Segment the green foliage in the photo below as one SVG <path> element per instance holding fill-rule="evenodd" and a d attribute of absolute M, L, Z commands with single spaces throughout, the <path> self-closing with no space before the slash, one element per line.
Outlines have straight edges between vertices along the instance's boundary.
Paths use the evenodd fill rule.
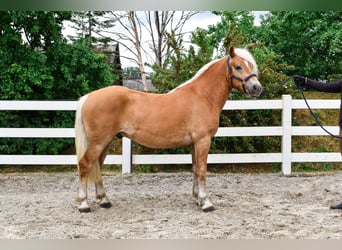
<path fill-rule="evenodd" d="M 164 93 L 169 91 L 192 77 L 200 68 L 211 60 L 212 53 L 212 49 L 208 48 L 205 43 L 205 39 L 201 39 L 206 35 L 204 33 L 199 31 L 199 32 L 193 34 L 193 41 L 198 43 L 199 51 L 196 53 L 194 46 L 190 46 L 189 51 L 185 50 L 182 39 L 177 39 L 174 33 L 166 34 L 167 38 L 168 52 L 169 55 L 168 60 L 165 61 L 163 66 L 151 65 L 154 72 L 151 76 L 152 81 L 154 85 L 157 89 L 159 93 Z"/>
<path fill-rule="evenodd" d="M 113 77 L 112 70 L 109 65 L 105 63 L 105 55 L 95 53 L 87 42 L 87 40 L 80 40 L 73 44 L 62 44 L 53 48 L 53 49 L 49 51 L 49 60 L 54 62 L 51 66 L 50 64 L 51 74 L 55 77 L 53 98 L 72 99 L 76 99 L 82 95 L 92 90 L 111 85 L 113 81 L 117 76 Z M 56 93 L 63 93 L 62 97 Z"/>
<path fill-rule="evenodd" d="M 249 48 L 256 60 L 258 65 L 259 73 L 259 80 L 263 86 L 263 91 L 267 94 L 266 98 L 270 99 L 275 98 L 279 98 L 283 94 L 294 94 L 295 89 L 290 87 L 290 85 L 285 85 L 278 89 L 274 89 L 283 81 L 289 77 L 284 73 L 287 71 L 293 69 L 293 66 L 288 64 L 281 60 L 281 56 L 276 53 L 272 50 L 266 47 L 264 43 L 258 42 L 259 43 L 252 44 Z"/>
<path fill-rule="evenodd" d="M 61 22 L 70 17 L 70 12 L 4 12 L 0 18 L 0 95 L 2 100 L 75 100 L 92 90 L 112 84 L 114 77 L 111 69 L 105 62 L 105 56 L 94 52 L 86 40 L 81 40 L 73 44 L 67 44 L 61 33 Z M 74 112 L 40 112 L 34 111 L 22 112 L 1 112 L 0 121 L 1 127 L 73 127 L 74 121 Z M 72 139 L 14 139 L 0 138 L 0 153 L 25 154 L 39 153 L 54 154 L 59 153 L 74 144 Z M 23 40 L 23 30 L 27 41 Z"/>
<path fill-rule="evenodd" d="M 218 50 L 221 52 L 221 56 L 227 55 L 227 49 L 232 45 L 237 47 L 255 42 L 255 35 L 256 29 L 254 25 L 254 17 L 251 11 L 235 11 L 231 12 L 227 11 L 214 11 L 213 13 L 221 17 L 221 22 L 208 28 L 208 36 L 211 37 L 210 40 L 215 41 L 213 45 L 217 48 L 223 39 L 223 46 Z"/>
<path fill-rule="evenodd" d="M 80 39 L 86 37 L 91 40 L 92 45 L 101 44 L 105 45 L 109 42 L 113 40 L 113 39 L 109 37 L 99 36 L 93 36 L 98 33 L 103 29 L 108 29 L 112 28 L 113 29 L 117 20 L 113 19 L 109 19 L 105 17 L 108 11 L 78 11 L 73 13 L 71 20 L 76 31 L 76 35 L 68 37 L 73 41 L 76 41 Z"/>
<path fill-rule="evenodd" d="M 259 30 L 259 36 L 265 43 L 268 48 L 273 50 L 281 56 L 281 60 L 290 65 L 294 65 L 296 69 L 285 72 L 288 74 L 298 74 L 307 76 L 316 79 L 325 79 L 332 80 L 341 78 L 342 64 L 341 58 L 342 56 L 342 11 L 311 12 L 303 11 L 278 11 L 271 13 L 268 17 L 263 20 L 261 28 Z"/>

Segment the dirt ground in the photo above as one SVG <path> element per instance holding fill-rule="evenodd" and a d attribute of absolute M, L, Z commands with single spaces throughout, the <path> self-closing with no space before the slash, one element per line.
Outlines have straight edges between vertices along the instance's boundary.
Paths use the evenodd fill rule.
<path fill-rule="evenodd" d="M 89 197 L 92 213 L 80 214 L 77 209 L 78 205 L 74 200 L 76 193 L 78 177 L 76 173 L 52 174 L 0 174 L 0 239 L 59 239 L 82 238 L 117 239 L 117 238 L 134 239 L 166 238 L 171 239 L 201 239 L 205 238 L 216 239 L 290 239 L 294 238 L 311 239 L 342 238 L 342 211 L 330 210 L 328 206 L 342 200 L 342 172 L 336 173 L 308 176 L 301 175 L 286 177 L 279 174 L 208 174 L 207 185 L 211 200 L 215 204 L 216 210 L 210 213 L 203 213 L 197 205 L 191 195 L 192 185 L 192 177 L 190 173 L 113 175 L 104 177 L 107 194 L 113 203 L 113 207 L 109 209 L 99 208 L 94 200 L 94 187 L 90 188 Z"/>

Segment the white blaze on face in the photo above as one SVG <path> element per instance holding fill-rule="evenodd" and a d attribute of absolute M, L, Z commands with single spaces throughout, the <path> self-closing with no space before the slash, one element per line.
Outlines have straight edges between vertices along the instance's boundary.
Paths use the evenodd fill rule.
<path fill-rule="evenodd" d="M 252 64 L 252 69 L 254 74 L 258 75 L 258 68 L 256 63 L 255 60 L 252 55 L 248 50 L 239 48 L 235 48 L 235 50 L 234 50 L 236 54 L 248 62 Z"/>

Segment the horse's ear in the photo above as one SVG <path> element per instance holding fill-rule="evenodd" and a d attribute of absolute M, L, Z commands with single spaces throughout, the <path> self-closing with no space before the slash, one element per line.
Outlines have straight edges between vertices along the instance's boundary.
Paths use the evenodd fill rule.
<path fill-rule="evenodd" d="M 236 56 L 233 44 L 229 49 L 229 54 L 232 58 Z"/>

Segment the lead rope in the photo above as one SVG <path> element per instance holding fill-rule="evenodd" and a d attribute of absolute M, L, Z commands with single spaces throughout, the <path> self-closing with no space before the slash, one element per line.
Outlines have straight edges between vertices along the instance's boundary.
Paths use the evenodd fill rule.
<path fill-rule="evenodd" d="M 334 138 L 342 140 L 342 136 L 336 135 L 335 135 L 326 129 L 322 124 L 318 118 L 312 110 L 310 106 L 304 93 L 304 89 L 302 88 L 298 88 L 300 91 L 304 101 L 311 115 L 314 119 L 317 125 L 324 131 L 329 135 Z M 289 77 L 280 83 L 275 87 L 268 91 L 261 94 L 259 98 L 261 98 L 277 90 L 284 85 L 290 80 L 294 78 L 294 76 L 289 76 Z"/>
<path fill-rule="evenodd" d="M 289 76 L 288 78 L 281 82 L 276 86 L 270 90 L 266 92 L 262 92 L 259 98 L 263 98 L 263 97 L 268 95 L 277 90 L 287 83 L 289 80 L 293 79 L 294 76 Z"/>
<path fill-rule="evenodd" d="M 320 126 L 322 130 L 326 132 L 329 135 L 334 138 L 339 139 L 340 139 L 341 141 L 342 137 L 338 135 L 335 135 L 329 131 L 323 126 L 318 118 L 312 110 L 308 103 L 303 89 L 300 89 L 301 93 L 302 96 L 305 103 L 309 110 L 311 115 L 312 115 L 316 122 L 316 124 Z"/>

